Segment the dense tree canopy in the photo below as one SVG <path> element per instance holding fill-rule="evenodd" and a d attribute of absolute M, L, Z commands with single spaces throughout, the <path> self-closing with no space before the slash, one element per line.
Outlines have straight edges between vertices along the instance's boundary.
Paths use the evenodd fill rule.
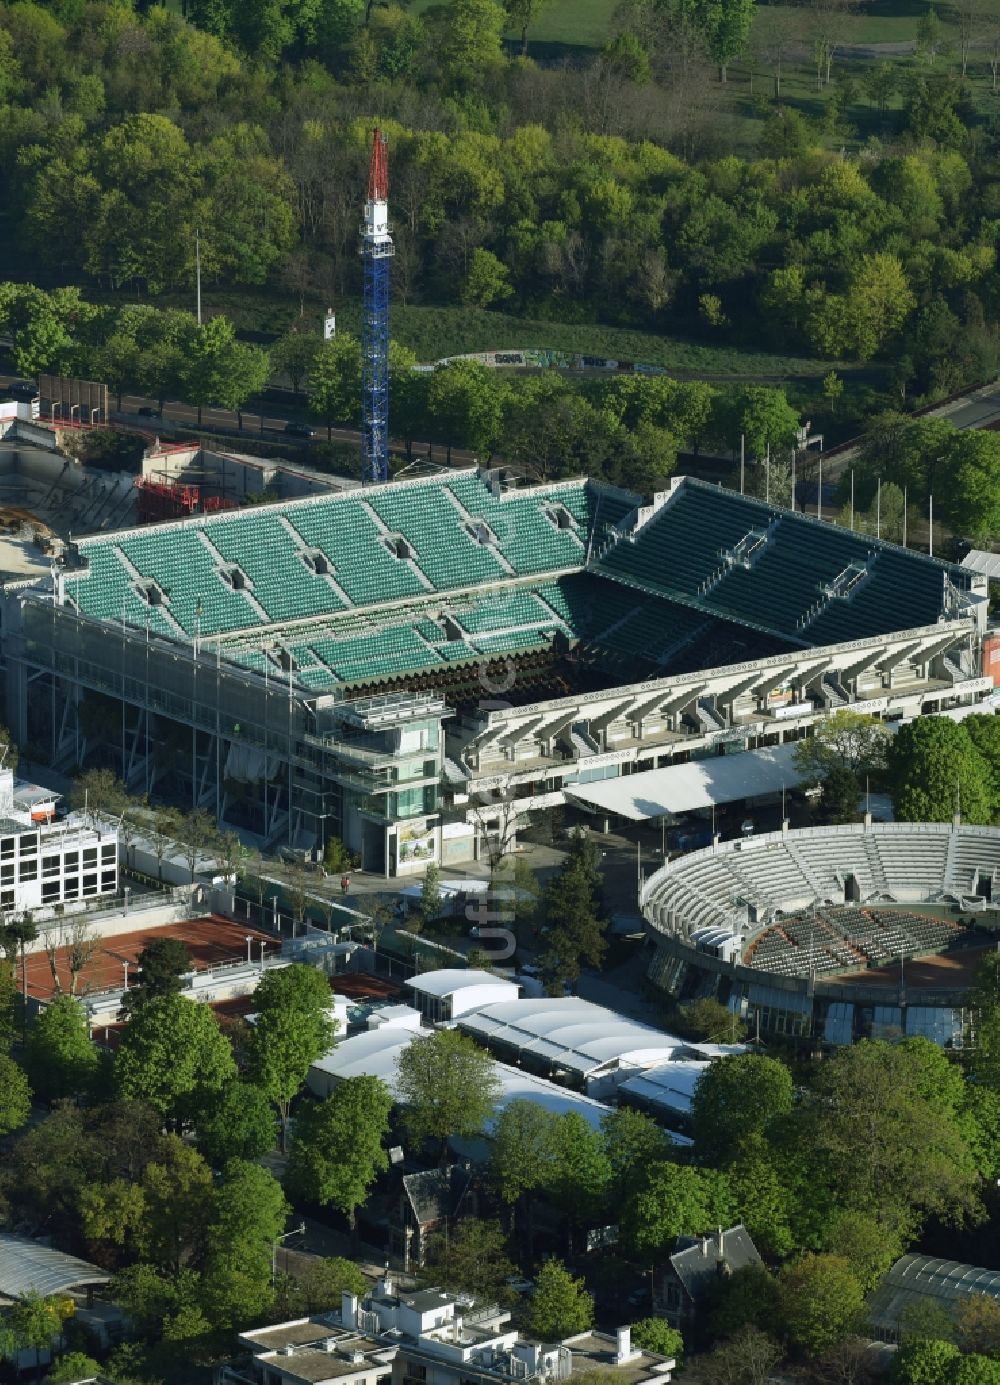
<path fill-rule="evenodd" d="M 177 994 L 167 994 L 146 1003 L 130 1021 L 115 1056 L 114 1071 L 117 1090 L 124 1098 L 145 1100 L 167 1118 L 177 1121 L 192 1120 L 237 1074 L 231 1050 L 210 1008 Z"/>

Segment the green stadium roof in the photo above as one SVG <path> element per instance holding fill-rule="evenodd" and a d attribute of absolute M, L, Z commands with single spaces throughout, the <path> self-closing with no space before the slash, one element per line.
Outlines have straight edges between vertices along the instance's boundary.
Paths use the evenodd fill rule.
<path fill-rule="evenodd" d="M 383 682 L 585 640 L 617 663 L 631 661 L 652 671 L 681 671 L 796 646 L 823 644 L 934 623 L 943 611 L 947 578 L 964 590 L 970 581 L 965 570 L 685 478 L 632 535 L 639 497 L 582 480 L 519 488 L 501 486 L 496 472 L 468 471 L 82 539 L 78 546 L 87 567 L 66 573 L 66 590 L 84 613 L 180 640 L 218 643 L 222 657 L 266 677 L 289 677 L 309 693 Z"/>

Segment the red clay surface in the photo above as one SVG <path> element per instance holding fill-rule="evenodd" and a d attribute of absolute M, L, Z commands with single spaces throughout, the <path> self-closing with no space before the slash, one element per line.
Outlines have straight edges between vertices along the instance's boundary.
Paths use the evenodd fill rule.
<path fill-rule="evenodd" d="M 357 999 L 390 999 L 398 997 L 402 992 L 402 986 L 386 979 L 368 974 L 351 974 L 339 973 L 330 979 L 332 987 L 338 994 Z"/>
<path fill-rule="evenodd" d="M 124 981 L 124 963 L 128 960 L 130 979 L 137 979 L 137 958 L 147 942 L 155 938 L 174 938 L 183 942 L 190 952 L 192 969 L 202 969 L 247 959 L 247 936 L 253 939 L 251 946 L 253 960 L 260 958 L 260 941 L 265 942 L 265 956 L 274 955 L 280 946 L 275 938 L 250 926 L 214 915 L 137 931 L 102 940 L 80 975 L 77 988 L 79 994 L 96 993 L 121 987 Z M 27 956 L 27 986 L 29 996 L 42 1000 L 50 999 L 55 990 L 48 957 L 43 951 Z M 69 989 L 68 947 L 56 952 L 56 967 L 64 988 Z M 18 967 L 18 981 L 22 977 Z"/>
<path fill-rule="evenodd" d="M 957 989 L 972 986 L 977 970 L 985 955 L 996 951 L 996 943 L 985 943 L 917 960 L 907 960 L 904 969 L 905 983 L 908 989 Z M 900 964 L 898 960 L 876 968 L 834 975 L 824 974 L 821 980 L 847 986 L 853 985 L 898 987 L 900 979 Z"/>

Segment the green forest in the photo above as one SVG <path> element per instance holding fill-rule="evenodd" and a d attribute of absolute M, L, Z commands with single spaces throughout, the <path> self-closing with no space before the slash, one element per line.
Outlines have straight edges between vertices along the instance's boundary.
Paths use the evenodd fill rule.
<path fill-rule="evenodd" d="M 238 330 L 273 339 L 297 323 L 312 332 L 327 301 L 355 322 L 360 275 L 356 232 L 373 123 L 389 135 L 397 340 L 425 361 L 455 350 L 554 344 L 599 351 L 617 346 L 607 333 L 629 331 L 632 356 L 722 374 L 801 375 L 812 360 L 815 389 L 795 402 L 855 416 L 938 397 L 995 373 L 996 234 L 1000 223 L 995 75 L 1000 49 L 1000 6 L 981 0 L 899 14 L 875 0 L 805 0 L 799 7 L 713 0 L 625 0 L 590 16 L 586 45 L 551 41 L 565 7 L 543 0 L 467 0 L 403 5 L 363 0 L 190 0 L 181 7 L 74 0 L 0 5 L 0 250 L 10 278 L 48 289 L 77 285 L 94 302 L 192 307 L 196 231 L 208 303 L 231 315 Z M 838 362 L 846 397 L 819 389 Z"/>

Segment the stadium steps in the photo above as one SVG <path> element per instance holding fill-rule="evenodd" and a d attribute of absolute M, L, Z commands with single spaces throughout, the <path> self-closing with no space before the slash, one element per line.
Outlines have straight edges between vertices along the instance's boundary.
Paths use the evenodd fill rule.
<path fill-rule="evenodd" d="M 287 534 L 303 559 L 312 551 L 295 528 L 284 515 L 280 515 L 277 521 Z M 327 584 L 342 605 L 348 608 L 354 607 L 354 603 L 348 594 L 338 583 L 332 573 L 325 574 L 314 574 Z"/>
<path fill-rule="evenodd" d="M 456 512 L 462 524 L 474 524 L 475 517 L 469 512 L 451 487 L 445 487 L 443 493 Z M 497 562 L 508 575 L 516 577 L 516 570 L 506 556 L 495 547 L 491 547 L 490 552 Z"/>
<path fill-rule="evenodd" d="M 155 616 L 163 622 L 171 634 L 181 639 L 185 638 L 185 632 L 179 623 L 165 606 L 151 607 L 133 591 L 132 595 L 135 602 L 149 613 L 151 618 Z M 112 549 L 122 567 L 132 583 L 137 584 L 145 580 L 121 548 L 115 544 Z M 150 629 L 155 630 L 157 624 L 150 618 Z"/>
<path fill-rule="evenodd" d="M 786 841 L 786 848 L 790 856 L 810 885 L 818 900 L 822 900 L 828 893 L 794 842 Z"/>
<path fill-rule="evenodd" d="M 239 567 L 249 585 L 241 589 L 240 593 L 259 617 L 262 623 L 267 624 L 271 623 L 271 616 L 254 595 L 252 578 L 239 563 L 227 561 L 224 556 L 215 546 L 204 529 L 199 529 L 196 536 L 206 548 L 219 568 L 228 568 Z M 228 587 L 220 571 L 217 575 L 220 581 Z"/>
<path fill-rule="evenodd" d="M 863 842 L 863 851 L 871 872 L 875 893 L 882 894 L 891 894 L 889 882 L 885 872 L 878 848 L 873 841 L 866 837 Z"/>

